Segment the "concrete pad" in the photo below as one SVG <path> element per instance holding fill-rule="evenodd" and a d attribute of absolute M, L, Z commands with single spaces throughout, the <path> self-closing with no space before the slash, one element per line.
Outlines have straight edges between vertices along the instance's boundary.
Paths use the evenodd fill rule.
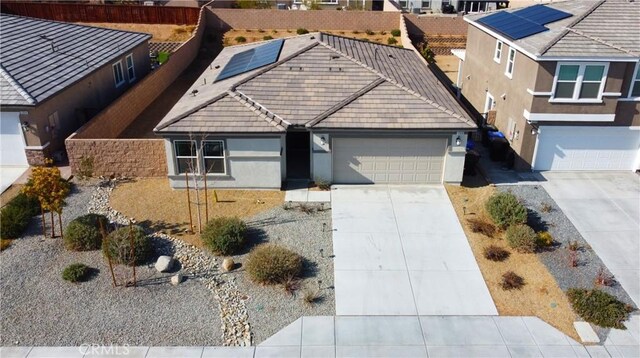
<path fill-rule="evenodd" d="M 8 188 L 30 168 L 28 166 L 24 167 L 14 167 L 2 166 L 0 169 L 0 193 L 4 192 Z"/>
<path fill-rule="evenodd" d="M 299 318 L 273 335 L 262 342 L 259 346 L 300 346 L 302 339 L 302 318 Z"/>
<path fill-rule="evenodd" d="M 336 357 L 336 346 L 302 346 L 301 354 L 301 358 L 332 358 Z"/>
<path fill-rule="evenodd" d="M 201 358 L 204 348 L 205 347 L 150 347 L 146 356 L 146 358 L 171 358 L 175 357 L 192 358 Z"/>
<path fill-rule="evenodd" d="M 82 347 L 33 347 L 29 353 L 28 358 L 75 358 L 79 357 L 80 358 L 84 356 L 82 352 Z"/>
<path fill-rule="evenodd" d="M 532 346 L 537 344 L 530 334 L 528 329 L 522 318 L 523 317 L 508 317 L 500 316 L 493 318 L 506 344 L 510 346 Z"/>
<path fill-rule="evenodd" d="M 503 346 L 427 346 L 428 354 L 429 358 L 459 358 L 463 357 L 484 358 L 494 358 L 511 357 L 507 347 L 502 345 Z"/>
<path fill-rule="evenodd" d="M 337 346 L 410 346 L 415 345 L 424 346 L 424 341 L 418 317 L 414 316 L 403 317 L 399 316 L 393 317 L 368 317 L 346 316 L 338 316 L 335 318 L 336 340 Z"/>
<path fill-rule="evenodd" d="M 626 330 L 616 329 L 610 329 L 604 343 L 605 345 L 628 346 L 636 346 L 640 345 L 640 335 L 637 334 L 638 328 L 638 323 L 640 320 L 640 316 L 636 315 L 630 317 L 630 319 L 624 323 L 627 328 Z"/>
<path fill-rule="evenodd" d="M 635 194 L 626 198 L 611 199 L 616 206 L 618 206 L 623 213 L 626 214 L 627 218 L 637 224 L 640 224 L 640 200 L 637 198 L 640 198 L 640 194 Z"/>
<path fill-rule="evenodd" d="M 416 315 L 417 313 L 407 271 L 345 271 L 339 270 L 335 272 L 336 304 L 336 315 Z"/>
<path fill-rule="evenodd" d="M 635 358 L 640 357 L 640 346 L 635 345 L 637 346 L 616 346 L 617 351 L 621 354 L 622 357 L 627 358 Z"/>
<path fill-rule="evenodd" d="M 631 231 L 616 231 L 612 232 L 585 232 L 581 234 L 610 270 L 622 269 L 623 270 L 637 270 L 640 266 L 640 240 L 636 237 L 638 233 Z"/>
<path fill-rule="evenodd" d="M 105 346 L 103 350 L 101 347 L 95 347 L 92 351 L 92 348 L 82 347 L 87 350 L 83 358 L 117 358 L 121 357 L 134 358 L 146 358 L 150 347 L 118 346 Z"/>
<path fill-rule="evenodd" d="M 622 286 L 629 295 L 632 300 L 637 304 L 635 305 L 640 305 L 640 270 L 626 270 L 614 269 L 610 271 L 614 273 L 616 279 Z"/>
<path fill-rule="evenodd" d="M 331 192 L 329 191 L 308 191 L 307 200 L 309 202 L 330 202 L 331 200 Z"/>
<path fill-rule="evenodd" d="M 202 358 L 253 358 L 255 349 L 255 347 L 205 347 L 202 354 Z"/>
<path fill-rule="evenodd" d="M 447 202 L 449 199 L 447 193 L 443 190 L 441 185 L 428 185 L 423 186 L 390 186 L 388 190 L 391 200 L 394 204 L 399 203 L 438 203 Z"/>
<path fill-rule="evenodd" d="M 533 338 L 539 346 L 548 345 L 565 345 L 569 346 L 570 344 L 565 334 L 556 329 L 540 319 L 536 317 L 523 317 L 523 320 Z"/>
<path fill-rule="evenodd" d="M 305 188 L 306 189 L 299 189 L 289 190 L 285 191 L 285 196 L 284 201 L 287 202 L 307 202 L 307 201 L 309 190 Z"/>
<path fill-rule="evenodd" d="M 386 358 L 391 357 L 414 358 L 427 358 L 427 352 L 425 346 L 350 346 L 344 347 L 340 346 L 335 349 L 337 349 L 337 353 L 336 357 L 343 358 Z"/>
<path fill-rule="evenodd" d="M 604 346 L 594 345 L 592 346 L 587 346 L 585 347 L 590 357 L 595 358 L 607 358 L 611 357 L 611 356 Z"/>
<path fill-rule="evenodd" d="M 32 347 L 0 347 L 0 357 L 5 358 L 26 358 L 30 351 L 31 351 Z"/>
<path fill-rule="evenodd" d="M 397 204 L 393 205 L 398 226 L 399 233 L 402 235 L 413 234 L 424 234 L 433 235 L 447 233 L 459 233 L 464 234 L 461 226 L 450 202 L 445 205 L 432 205 L 419 203 Z"/>
<path fill-rule="evenodd" d="M 502 337 L 492 317 L 472 316 L 467 317 L 461 316 L 424 316 L 419 318 L 422 324 L 425 340 L 427 346 L 461 346 L 484 345 L 505 345 Z"/>
<path fill-rule="evenodd" d="M 477 263 L 464 234 L 456 233 L 453 234 L 445 233 L 444 234 L 410 235 L 403 235 L 401 238 L 408 269 L 413 271 L 426 270 L 437 270 L 441 271 L 456 270 L 479 270 Z"/>
<path fill-rule="evenodd" d="M 334 201 L 332 204 L 332 223 L 334 230 L 341 233 L 345 232 L 354 233 L 360 232 L 391 233 L 397 233 L 397 228 L 396 223 L 391 206 L 387 203 L 368 203 L 365 205 L 355 202 L 338 202 Z"/>
<path fill-rule="evenodd" d="M 356 202 L 360 203 L 367 202 L 388 202 L 390 198 L 388 191 L 388 187 L 383 185 L 370 185 L 366 186 L 358 185 L 334 185 L 332 188 L 332 200 L 339 202 Z"/>
<path fill-rule="evenodd" d="M 397 233 L 351 233 L 333 232 L 334 270 L 406 270 L 406 265 L 401 242 Z"/>
<path fill-rule="evenodd" d="M 534 346 L 507 346 L 508 349 L 512 357 L 533 358 L 543 357 L 540 351 L 537 346 L 533 345 Z"/>
<path fill-rule="evenodd" d="M 332 316 L 306 316 L 302 318 L 302 346 L 335 346 L 334 316 Z"/>
<path fill-rule="evenodd" d="M 419 315 L 499 315 L 480 271 L 410 271 L 409 273 Z"/>
<path fill-rule="evenodd" d="M 621 352 L 619 352 L 616 346 L 605 346 L 605 348 L 612 358 L 624 358 Z"/>
<path fill-rule="evenodd" d="M 538 347 L 542 353 L 543 357 L 548 358 L 562 358 L 579 357 L 574 351 L 572 346 L 552 345 L 539 345 Z"/>
<path fill-rule="evenodd" d="M 568 203 L 565 200 L 565 205 L 569 204 L 567 209 L 561 206 L 564 211 L 578 230 L 591 232 L 594 231 L 633 231 L 638 229 L 634 222 L 630 221 L 626 215 L 623 215 L 617 206 L 613 202 L 606 198 L 601 198 L 597 199 L 576 199 L 572 200 Z"/>
<path fill-rule="evenodd" d="M 300 346 L 257 346 L 255 350 L 254 358 L 299 358 L 301 354 L 301 350 Z"/>
<path fill-rule="evenodd" d="M 583 343 L 599 343 L 600 339 L 589 323 L 581 321 L 577 321 L 573 323 L 574 327 L 580 338 Z"/>
<path fill-rule="evenodd" d="M 591 358 L 589 353 L 587 351 L 584 346 L 580 345 L 571 345 L 572 348 L 577 357 L 582 358 Z"/>

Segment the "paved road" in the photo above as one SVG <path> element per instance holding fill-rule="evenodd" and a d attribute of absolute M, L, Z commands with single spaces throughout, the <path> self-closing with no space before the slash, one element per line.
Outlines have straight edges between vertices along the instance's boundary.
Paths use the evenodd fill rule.
<path fill-rule="evenodd" d="M 332 208 L 335 282 L 337 315 L 497 315 L 497 311 L 451 203 L 442 185 L 426 186 L 334 186 L 332 190 Z"/>

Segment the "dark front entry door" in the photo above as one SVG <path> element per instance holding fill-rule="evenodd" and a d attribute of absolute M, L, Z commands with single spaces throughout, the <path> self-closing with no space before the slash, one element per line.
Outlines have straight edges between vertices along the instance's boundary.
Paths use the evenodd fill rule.
<path fill-rule="evenodd" d="M 310 137 L 309 132 L 304 131 L 302 132 L 288 132 L 286 136 L 286 148 L 287 170 L 287 179 L 310 179 Z"/>

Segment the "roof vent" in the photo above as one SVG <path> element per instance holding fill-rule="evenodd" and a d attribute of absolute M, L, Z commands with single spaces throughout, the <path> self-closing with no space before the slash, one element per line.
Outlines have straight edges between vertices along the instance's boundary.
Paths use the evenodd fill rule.
<path fill-rule="evenodd" d="M 311 36 L 310 38 L 311 40 L 315 40 L 315 36 Z"/>
<path fill-rule="evenodd" d="M 193 96 L 195 97 L 198 93 L 199 91 L 196 89 L 195 89 L 191 91 L 192 96 Z"/>
<path fill-rule="evenodd" d="M 52 52 L 55 52 L 54 41 L 53 39 L 48 37 L 47 35 L 43 34 L 39 35 L 39 37 L 45 41 L 49 41 L 50 43 L 51 48 Z"/>

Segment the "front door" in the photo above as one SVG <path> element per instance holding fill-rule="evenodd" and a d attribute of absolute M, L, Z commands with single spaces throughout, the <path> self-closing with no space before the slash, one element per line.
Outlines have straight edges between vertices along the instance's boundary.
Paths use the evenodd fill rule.
<path fill-rule="evenodd" d="M 299 132 L 287 132 L 286 139 L 287 179 L 310 179 L 310 134 L 306 131 L 301 131 Z"/>

